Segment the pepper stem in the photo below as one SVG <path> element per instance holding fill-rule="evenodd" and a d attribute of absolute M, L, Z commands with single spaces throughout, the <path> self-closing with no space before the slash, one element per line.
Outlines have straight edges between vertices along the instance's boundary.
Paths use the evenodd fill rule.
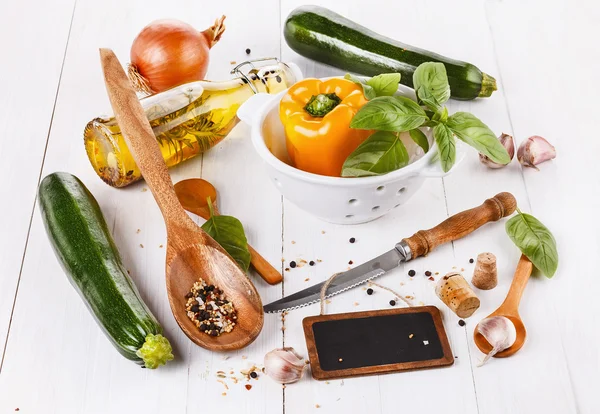
<path fill-rule="evenodd" d="M 494 91 L 498 90 L 497 89 L 496 79 L 493 77 L 485 73 L 482 73 L 481 89 L 479 94 L 478 97 L 490 97 Z"/>
<path fill-rule="evenodd" d="M 330 93 L 328 94 L 323 94 L 313 95 L 308 102 L 304 108 L 304 110 L 314 117 L 323 117 L 333 110 L 335 107 L 341 103 L 341 99 L 334 93 Z"/>
<path fill-rule="evenodd" d="M 143 359 L 145 367 L 150 369 L 154 369 L 162 365 L 164 365 L 169 361 L 174 359 L 172 352 L 172 348 L 167 338 L 166 338 L 160 334 L 155 335 L 153 334 L 148 334 L 143 345 L 136 353 L 137 356 Z"/>

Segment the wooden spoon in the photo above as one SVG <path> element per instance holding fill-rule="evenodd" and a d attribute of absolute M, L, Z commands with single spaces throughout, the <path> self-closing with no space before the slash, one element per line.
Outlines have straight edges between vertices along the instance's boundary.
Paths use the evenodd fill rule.
<path fill-rule="evenodd" d="M 183 180 L 175 184 L 174 188 L 178 198 L 184 209 L 201 217 L 206 220 L 210 220 L 210 211 L 208 207 L 207 198 L 211 198 L 213 211 L 215 215 L 219 215 L 219 211 L 217 205 L 217 192 L 214 186 L 209 182 L 202 179 L 196 178 Z M 279 284 L 282 280 L 282 275 L 250 245 L 248 246 L 251 256 L 251 263 L 259 275 L 268 283 L 272 285 Z"/>
<path fill-rule="evenodd" d="M 227 351 L 243 348 L 252 342 L 259 334 L 262 328 L 264 317 L 261 300 L 255 288 L 244 272 L 230 256 L 209 236 L 191 220 L 177 199 L 167 168 L 149 123 L 132 87 L 118 59 L 110 49 L 99 49 L 108 94 L 118 123 L 129 148 L 164 217 L 167 230 L 166 272 L 167 292 L 172 312 L 179 326 L 192 341 L 207 349 L 217 351 Z M 222 289 L 226 297 L 231 300 L 237 311 L 237 323 L 232 332 L 213 337 L 201 332 L 187 316 L 185 307 L 187 294 L 192 286 L 200 278 Z"/>
<path fill-rule="evenodd" d="M 526 330 L 518 312 L 519 305 L 522 295 L 533 269 L 533 265 L 529 259 L 523 254 L 520 259 L 511 285 L 508 293 L 504 301 L 497 310 L 488 316 L 488 318 L 494 316 L 503 316 L 509 319 L 514 324 L 516 331 L 516 340 L 512 346 L 494 355 L 496 357 L 506 357 L 511 356 L 521 349 L 526 339 Z M 483 353 L 487 354 L 492 350 L 492 346 L 478 331 L 478 327 L 475 327 L 474 340 L 476 345 Z"/>

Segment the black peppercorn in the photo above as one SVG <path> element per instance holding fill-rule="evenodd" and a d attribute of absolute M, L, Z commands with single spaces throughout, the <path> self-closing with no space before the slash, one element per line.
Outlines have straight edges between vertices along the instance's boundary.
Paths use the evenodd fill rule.
<path fill-rule="evenodd" d="M 356 239 L 353 237 L 352 236 L 349 240 L 350 243 L 355 243 Z"/>
<path fill-rule="evenodd" d="M 416 274 L 415 270 L 411 270 L 413 269 L 409 270 L 408 275 L 411 277 L 415 276 Z"/>
<path fill-rule="evenodd" d="M 193 312 L 197 312 L 201 309 L 199 309 L 199 305 L 194 305 L 189 309 Z"/>
<path fill-rule="evenodd" d="M 192 298 L 193 297 L 193 293 L 192 292 L 188 292 L 185 296 L 186 299 Z"/>
<path fill-rule="evenodd" d="M 466 325 L 466 322 L 464 320 L 460 319 L 458 322 L 459 326 L 461 326 L 461 327 Z"/>
<path fill-rule="evenodd" d="M 426 271 L 425 273 L 425 277 L 426 276 L 428 277 L 432 275 L 431 271 Z"/>
<path fill-rule="evenodd" d="M 351 260 L 347 263 L 350 265 L 354 264 L 353 263 L 353 261 Z"/>
<path fill-rule="evenodd" d="M 245 54 L 249 54 L 247 55 L 251 54 L 251 49 L 250 48 L 246 48 L 245 52 L 247 53 Z"/>
<path fill-rule="evenodd" d="M 258 374 L 254 371 L 253 371 L 250 374 L 249 373 L 250 377 L 254 379 L 258 377 Z"/>
<path fill-rule="evenodd" d="M 372 295 L 374 291 L 373 290 L 372 288 L 368 288 L 366 292 L 368 295 Z"/>
<path fill-rule="evenodd" d="M 470 264 L 474 263 L 474 259 L 472 258 L 470 258 L 469 261 L 469 263 L 472 263 Z"/>
<path fill-rule="evenodd" d="M 392 306 L 395 306 L 396 304 L 395 300 L 390 300 L 389 304 Z"/>
<path fill-rule="evenodd" d="M 310 266 L 314 266 L 315 264 L 315 262 L 311 260 L 309 263 Z"/>
<path fill-rule="evenodd" d="M 293 268 L 295 268 L 297 265 L 295 261 L 291 261 L 290 263 L 290 267 Z"/>

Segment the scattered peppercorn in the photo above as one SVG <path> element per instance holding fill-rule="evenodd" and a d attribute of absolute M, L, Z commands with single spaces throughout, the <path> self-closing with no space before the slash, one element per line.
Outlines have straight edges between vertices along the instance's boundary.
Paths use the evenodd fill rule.
<path fill-rule="evenodd" d="M 355 243 L 356 239 L 353 237 L 352 236 L 349 240 L 350 243 Z"/>
<path fill-rule="evenodd" d="M 246 384 L 245 387 L 248 391 L 249 390 L 252 388 L 252 385 L 248 384 Z"/>
<path fill-rule="evenodd" d="M 253 371 L 249 374 L 251 378 L 256 379 L 258 376 L 258 374 L 254 371 Z"/>
<path fill-rule="evenodd" d="M 368 288 L 366 292 L 368 295 L 372 295 L 374 291 L 373 290 L 372 288 Z"/>
<path fill-rule="evenodd" d="M 310 266 L 314 266 L 315 264 L 315 262 L 311 260 L 309 263 Z"/>
<path fill-rule="evenodd" d="M 395 300 L 390 300 L 389 304 L 392 306 L 395 306 L 396 304 Z"/>
<path fill-rule="evenodd" d="M 290 263 L 290 267 L 292 268 L 296 268 L 297 265 L 295 261 L 291 261 Z"/>
<path fill-rule="evenodd" d="M 351 260 L 347 263 L 350 265 L 354 264 L 353 263 L 353 261 Z"/>
<path fill-rule="evenodd" d="M 428 277 L 432 275 L 432 272 L 430 271 L 426 271 L 425 273 L 425 277 L 426 276 Z"/>
<path fill-rule="evenodd" d="M 472 263 L 470 264 L 474 263 L 474 259 L 472 258 L 470 258 L 469 261 L 469 263 Z"/>
<path fill-rule="evenodd" d="M 464 320 L 460 319 L 458 322 L 459 326 L 461 326 L 461 327 L 466 325 L 466 322 Z"/>
<path fill-rule="evenodd" d="M 414 277 L 416 274 L 415 270 L 411 270 L 413 269 L 409 270 L 408 274 L 410 277 Z"/>
<path fill-rule="evenodd" d="M 251 49 L 250 48 L 246 48 L 246 50 L 245 51 L 247 55 L 251 54 Z"/>

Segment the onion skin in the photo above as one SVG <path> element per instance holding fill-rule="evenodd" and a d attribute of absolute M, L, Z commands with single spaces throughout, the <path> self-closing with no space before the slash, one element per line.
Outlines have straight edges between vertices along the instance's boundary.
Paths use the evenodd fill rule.
<path fill-rule="evenodd" d="M 223 22 L 226 16 L 222 16 L 213 26 L 202 32 L 197 31 L 194 27 L 182 21 L 171 19 L 158 20 L 151 23 L 142 30 L 135 39 L 131 48 L 129 74 L 132 81 L 138 90 L 148 93 L 157 93 L 185 83 L 203 80 L 208 70 L 210 48 L 217 43 L 225 29 Z"/>

